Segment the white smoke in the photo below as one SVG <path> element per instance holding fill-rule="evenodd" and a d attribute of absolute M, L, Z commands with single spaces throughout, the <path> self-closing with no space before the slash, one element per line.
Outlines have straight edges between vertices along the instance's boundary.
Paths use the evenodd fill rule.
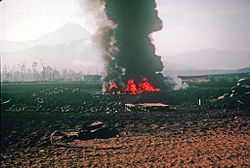
<path fill-rule="evenodd" d="M 107 17 L 105 9 L 105 0 L 79 0 L 81 6 L 86 17 L 88 25 L 93 31 L 93 33 L 92 40 L 95 45 L 97 45 L 97 49 L 101 55 L 103 59 L 104 68 L 102 76 L 104 77 L 107 76 L 108 70 L 108 63 L 110 59 L 114 59 L 112 57 L 117 50 L 115 46 L 116 41 L 113 32 L 117 25 L 111 20 Z"/>
<path fill-rule="evenodd" d="M 98 33 L 99 30 L 105 27 L 111 27 L 114 25 L 112 21 L 108 19 L 108 18 L 105 11 L 105 1 L 103 0 L 79 0 L 79 2 L 83 10 L 87 24 L 90 28 L 91 29 L 93 34 Z"/>
<path fill-rule="evenodd" d="M 184 82 L 179 76 L 168 76 L 168 82 L 170 82 L 170 85 L 171 83 L 173 89 L 175 90 L 179 90 L 188 88 L 189 87 L 188 83 Z"/>

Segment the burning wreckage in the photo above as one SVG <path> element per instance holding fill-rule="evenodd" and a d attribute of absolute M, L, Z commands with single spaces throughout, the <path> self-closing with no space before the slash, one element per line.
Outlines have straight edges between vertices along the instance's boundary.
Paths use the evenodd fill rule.
<path fill-rule="evenodd" d="M 165 88 L 164 78 L 161 72 L 163 68 L 163 65 L 159 56 L 155 55 L 155 49 L 150 39 L 149 34 L 162 28 L 162 22 L 158 17 L 156 9 L 156 5 L 154 0 L 148 0 L 142 3 L 138 0 L 106 0 L 104 5 L 107 17 L 112 22 L 112 26 L 106 28 L 102 38 L 103 57 L 105 62 L 105 74 L 103 79 L 104 83 L 103 89 L 103 93 L 124 94 L 139 94 L 145 92 L 159 92 L 160 90 Z"/>
<path fill-rule="evenodd" d="M 155 88 L 152 84 L 148 82 L 147 78 L 143 78 L 143 81 L 138 84 L 138 87 L 137 85 L 133 79 L 129 79 L 127 84 L 125 88 L 118 87 L 118 86 L 114 80 L 112 80 L 109 84 L 105 85 L 102 92 L 104 93 L 121 94 L 138 94 L 146 92 L 160 92 L 160 88 Z"/>
<path fill-rule="evenodd" d="M 164 77 L 161 72 L 163 68 L 163 64 L 160 57 L 155 54 L 155 49 L 149 36 L 151 33 L 162 29 L 162 21 L 159 19 L 155 1 L 151 0 L 144 1 L 142 6 L 141 0 L 105 0 L 105 9 L 108 19 L 113 23 L 104 34 L 102 44 L 104 50 L 103 55 L 106 66 L 105 69 L 106 74 L 104 77 L 104 83 L 102 91 L 103 94 L 113 94 L 122 95 L 124 94 L 135 95 L 147 93 L 158 93 L 162 90 L 166 89 L 167 87 L 164 81 Z M 153 103 L 145 105 L 131 104 L 127 107 L 139 107 L 137 108 L 129 108 L 130 110 L 135 109 L 139 110 L 146 109 L 157 109 L 159 108 L 168 109 L 168 106 L 164 104 L 160 106 Z"/>

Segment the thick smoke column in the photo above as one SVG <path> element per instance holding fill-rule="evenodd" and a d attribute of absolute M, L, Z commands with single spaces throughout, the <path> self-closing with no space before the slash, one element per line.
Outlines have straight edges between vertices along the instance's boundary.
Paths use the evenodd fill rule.
<path fill-rule="evenodd" d="M 147 77 L 150 82 L 154 85 L 158 87 L 164 87 L 163 75 L 161 73 L 163 66 L 159 56 L 155 56 L 155 49 L 150 39 L 149 34 L 162 28 L 162 21 L 158 17 L 156 9 L 156 4 L 154 0 L 106 0 L 105 8 L 108 18 L 114 22 L 118 26 L 107 31 L 106 36 L 106 42 L 113 42 L 110 46 L 107 51 L 111 52 L 106 61 L 108 62 L 106 81 L 116 80 L 119 84 L 121 80 L 123 84 L 127 83 L 128 79 L 133 79 L 137 82 L 141 81 L 143 77 Z"/>
<path fill-rule="evenodd" d="M 92 14 L 87 18 L 92 18 L 90 24 L 97 28 L 97 31 L 94 37 L 96 43 L 100 46 L 105 64 L 104 75 L 104 82 L 107 84 L 114 80 L 121 89 L 127 84 L 129 79 L 133 79 L 137 84 L 142 81 L 144 77 L 147 77 L 148 81 L 156 87 L 164 88 L 165 87 L 163 75 L 161 73 L 163 66 L 160 57 L 155 55 L 155 49 L 149 36 L 152 32 L 160 30 L 162 27 L 162 22 L 158 17 L 156 9 L 156 4 L 154 0 L 82 0 L 80 1 L 87 14 Z"/>

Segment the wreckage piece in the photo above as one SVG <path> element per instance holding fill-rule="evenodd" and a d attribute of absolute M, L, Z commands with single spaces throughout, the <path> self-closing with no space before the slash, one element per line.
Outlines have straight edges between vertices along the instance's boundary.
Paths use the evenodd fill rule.
<path fill-rule="evenodd" d="M 55 130 L 50 136 L 50 141 L 51 145 L 57 146 L 61 146 L 68 147 L 67 141 L 68 142 L 75 140 L 77 136 L 71 136 L 66 133 L 66 132 L 59 130 Z"/>
<path fill-rule="evenodd" d="M 125 110 L 127 111 L 131 111 L 129 112 L 134 111 L 162 111 L 169 110 L 170 108 L 170 106 L 165 104 L 159 103 L 142 103 L 140 104 L 125 104 Z"/>
<path fill-rule="evenodd" d="M 55 130 L 50 136 L 50 143 L 55 146 L 61 146 L 68 147 L 70 146 L 68 143 L 75 140 L 79 139 L 80 140 L 102 139 L 106 139 L 110 138 L 115 137 L 118 135 L 119 135 L 117 130 L 108 126 L 104 123 L 98 120 L 84 125 L 83 126 L 79 132 L 66 132 L 59 130 Z"/>
<path fill-rule="evenodd" d="M 89 124 L 83 125 L 82 129 L 81 130 L 78 134 L 78 139 L 84 140 L 97 139 L 106 139 L 114 137 L 118 135 L 118 131 L 112 128 L 111 128 L 104 123 L 100 121 L 97 120 Z"/>

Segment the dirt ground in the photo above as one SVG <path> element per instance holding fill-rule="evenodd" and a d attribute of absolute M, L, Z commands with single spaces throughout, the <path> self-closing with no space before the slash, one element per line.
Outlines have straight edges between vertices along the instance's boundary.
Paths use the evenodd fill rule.
<path fill-rule="evenodd" d="M 156 135 L 146 135 L 128 136 L 103 140 L 94 140 L 82 141 L 78 140 L 73 142 L 70 147 L 60 147 L 50 146 L 46 148 L 39 148 L 33 147 L 15 151 L 10 155 L 5 155 L 4 161 L 1 165 L 1 167 L 173 167 L 202 167 L 206 166 L 211 167 L 249 167 L 250 159 L 249 151 L 250 149 L 250 136 L 242 133 L 218 133 L 206 135 L 186 135 L 173 137 L 169 137 L 163 133 Z"/>
<path fill-rule="evenodd" d="M 235 117 L 211 119 L 205 119 L 198 121 L 188 121 L 184 124 L 175 124 L 171 126 L 158 123 L 145 126 L 139 123 L 134 123 L 128 122 L 125 128 L 120 132 L 120 136 L 108 139 L 97 139 L 84 141 L 78 140 L 67 143 L 68 147 L 60 147 L 49 144 L 45 145 L 37 145 L 25 146 L 12 145 L 3 153 L 1 153 L 1 167 L 250 167 L 250 120 L 249 115 L 239 115 Z M 136 132 L 134 127 L 138 127 L 147 131 Z M 48 139 L 43 139 L 47 144 Z M 227 113 L 225 110 L 221 113 Z"/>

